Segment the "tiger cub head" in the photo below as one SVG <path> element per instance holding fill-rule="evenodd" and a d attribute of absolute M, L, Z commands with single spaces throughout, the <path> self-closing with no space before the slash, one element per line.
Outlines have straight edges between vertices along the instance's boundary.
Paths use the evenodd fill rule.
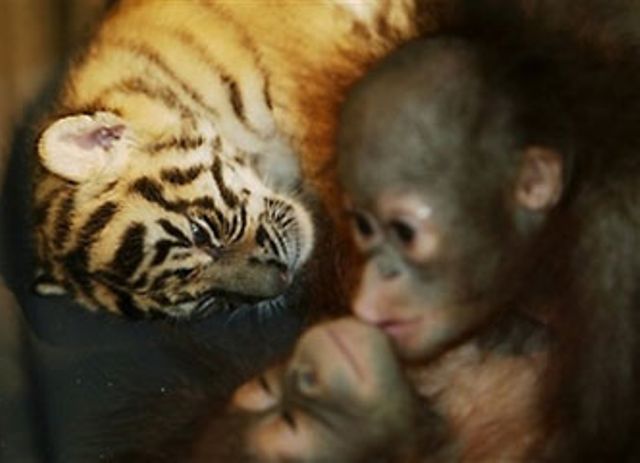
<path fill-rule="evenodd" d="M 198 130 L 177 137 L 151 140 L 128 125 L 126 120 L 110 112 L 63 117 L 50 124 L 39 139 L 38 156 L 44 169 L 36 187 L 36 203 L 42 209 L 37 220 L 37 244 L 41 270 L 35 288 L 40 294 L 69 293 L 86 306 L 137 317 L 157 313 L 178 317 L 188 317 L 221 305 L 226 307 L 235 302 L 276 300 L 288 287 L 311 253 L 314 237 L 311 215 L 292 190 L 296 169 L 277 166 L 271 171 L 266 171 L 269 153 L 260 154 L 266 161 L 259 163 L 248 154 L 240 151 L 211 130 Z"/>

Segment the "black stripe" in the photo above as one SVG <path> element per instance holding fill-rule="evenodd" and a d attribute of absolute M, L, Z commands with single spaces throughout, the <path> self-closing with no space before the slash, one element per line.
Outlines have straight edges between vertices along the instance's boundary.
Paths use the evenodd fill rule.
<path fill-rule="evenodd" d="M 281 209 L 290 206 L 283 201 L 275 198 L 265 198 L 264 203 L 266 211 L 260 216 L 259 220 L 264 221 L 272 225 L 277 224 Z M 282 236 L 278 232 L 277 227 L 272 227 L 269 229 L 270 233 L 270 239 L 274 241 L 274 245 L 279 245 L 279 249 L 274 253 L 277 255 L 281 255 L 279 251 L 283 253 L 286 248 L 286 244 Z"/>
<path fill-rule="evenodd" d="M 183 151 L 188 151 L 199 148 L 206 142 L 202 136 L 194 137 L 184 136 L 178 137 L 174 136 L 167 139 L 151 143 L 144 148 L 153 154 L 156 154 L 160 152 L 176 149 Z"/>
<path fill-rule="evenodd" d="M 120 244 L 112 262 L 108 265 L 117 275 L 125 279 L 129 278 L 133 275 L 144 259 L 144 243 L 147 230 L 145 226 L 141 223 L 133 223 L 127 229 L 120 240 Z"/>
<path fill-rule="evenodd" d="M 212 210 L 215 209 L 215 203 L 212 197 L 207 196 L 204 196 L 196 198 L 195 199 L 191 201 L 191 205 L 197 207 L 208 210 Z"/>
<path fill-rule="evenodd" d="M 227 187 L 222 174 L 222 164 L 218 156 L 214 156 L 214 161 L 211 169 L 213 176 L 214 180 L 218 187 L 221 196 L 223 200 L 227 207 L 232 209 L 236 207 L 239 203 L 239 199 L 237 195 Z"/>
<path fill-rule="evenodd" d="M 61 201 L 56 211 L 56 219 L 54 225 L 53 247 L 54 246 L 58 248 L 63 248 L 67 241 L 71 230 L 72 215 L 75 205 L 74 191 L 70 191 Z"/>
<path fill-rule="evenodd" d="M 185 185 L 190 183 L 197 179 L 204 169 L 200 164 L 199 166 L 193 166 L 187 169 L 172 168 L 170 169 L 163 169 L 160 174 L 161 179 L 169 183 L 179 185 Z"/>
<path fill-rule="evenodd" d="M 203 97 L 194 88 L 184 81 L 175 73 L 155 50 L 146 44 L 129 40 L 117 39 L 119 40 L 109 40 L 108 43 L 138 56 L 144 59 L 148 62 L 152 64 L 172 80 L 180 86 L 180 87 L 191 99 L 195 103 L 211 115 L 215 117 L 219 116 L 218 111 L 214 108 L 205 103 Z"/>
<path fill-rule="evenodd" d="M 291 223 L 295 221 L 295 215 L 292 210 L 287 210 L 279 214 L 277 218 L 276 223 L 280 225 L 283 229 L 287 228 Z"/>
<path fill-rule="evenodd" d="M 129 288 L 128 282 L 119 275 L 112 272 L 103 270 L 100 270 L 93 273 L 93 277 L 98 281 L 112 290 Z"/>
<path fill-rule="evenodd" d="M 183 248 L 186 247 L 182 243 L 170 240 L 161 240 L 155 243 L 155 254 L 153 259 L 150 265 L 155 266 L 162 264 L 167 258 L 169 253 L 172 248 L 177 247 Z"/>
<path fill-rule="evenodd" d="M 161 102 L 170 109 L 178 110 L 182 119 L 195 121 L 196 117 L 193 111 L 187 105 L 182 102 L 174 91 L 170 87 L 161 84 L 157 84 L 152 88 L 141 78 L 133 78 L 126 81 L 122 82 L 122 89 L 130 92 L 143 94 L 149 98 Z"/>
<path fill-rule="evenodd" d="M 181 200 L 173 202 L 166 200 L 163 195 L 163 186 L 159 182 L 148 177 L 141 177 L 131 184 L 130 190 L 138 194 L 148 201 L 159 205 L 169 211 L 182 213 L 188 208 L 188 202 Z"/>
<path fill-rule="evenodd" d="M 145 318 L 145 312 L 143 311 L 134 303 L 131 295 L 125 292 L 119 291 L 113 291 L 116 296 L 116 304 L 120 312 L 125 316 L 131 319 L 137 320 Z"/>
<path fill-rule="evenodd" d="M 107 89 L 98 96 L 99 99 L 104 99 L 110 92 L 115 91 L 126 94 L 138 94 L 143 95 L 153 101 L 160 102 L 169 109 L 178 111 L 183 120 L 189 120 L 193 122 L 196 118 L 193 111 L 179 99 L 175 92 L 169 87 L 165 85 L 159 84 L 152 86 L 142 78 L 137 77 L 125 79 L 114 86 Z"/>
<path fill-rule="evenodd" d="M 232 105 L 233 110 L 236 116 L 248 126 L 244 106 L 237 82 L 230 77 L 226 76 L 223 79 L 228 89 L 230 95 L 230 101 Z M 251 128 L 250 126 L 247 128 Z"/>
<path fill-rule="evenodd" d="M 51 115 L 57 120 L 68 116 L 87 115 L 92 116 L 98 112 L 109 112 L 117 116 L 122 117 L 123 115 L 120 109 L 106 105 L 94 102 L 93 103 L 70 105 L 63 104 L 56 110 L 54 115 Z"/>
<path fill-rule="evenodd" d="M 163 289 L 167 280 L 174 276 L 174 270 L 166 270 L 162 272 L 157 276 L 153 280 L 152 285 L 151 283 L 150 289 L 153 293 Z"/>
<path fill-rule="evenodd" d="M 191 240 L 177 227 L 172 224 L 169 220 L 165 219 L 161 219 L 157 222 L 163 229 L 166 233 L 170 235 L 179 241 L 182 245 L 187 246 L 191 245 Z"/>
<path fill-rule="evenodd" d="M 154 301 L 161 306 L 168 306 L 172 305 L 171 301 L 170 300 L 165 294 L 151 293 L 150 296 L 153 300 Z M 158 312 L 160 315 L 161 313 L 160 318 L 168 318 L 169 316 L 163 312 Z"/>
<path fill-rule="evenodd" d="M 99 305 L 93 294 L 93 285 L 89 268 L 89 258 L 90 250 L 97 234 L 110 222 L 117 212 L 117 205 L 113 202 L 106 202 L 96 209 L 85 222 L 79 233 L 77 243 L 74 249 L 63 257 L 63 264 L 66 271 L 70 276 L 74 284 L 78 286 L 84 295 L 91 300 L 94 304 Z"/>
<path fill-rule="evenodd" d="M 240 225 L 239 230 L 237 236 L 233 241 L 237 241 L 241 239 L 244 235 L 246 229 L 247 221 L 247 214 L 246 207 L 243 205 L 240 209 Z"/>
<path fill-rule="evenodd" d="M 247 219 L 246 208 L 244 204 L 242 204 L 239 211 L 234 216 L 232 224 L 232 231 L 229 237 L 230 242 L 237 242 L 243 237 L 246 226 Z"/>
<path fill-rule="evenodd" d="M 43 224 L 47 219 L 51 208 L 53 203 L 58 197 L 61 193 L 65 191 L 65 187 L 59 187 L 50 192 L 39 203 L 34 209 L 34 221 L 36 226 Z"/>
<path fill-rule="evenodd" d="M 265 200 L 265 208 L 267 211 L 269 218 L 275 222 L 279 222 L 283 220 L 287 215 L 291 214 L 293 210 L 293 206 L 287 203 L 283 200 L 271 198 Z"/>
<path fill-rule="evenodd" d="M 229 237 L 232 238 L 235 236 L 237 227 L 238 227 L 238 215 L 234 213 L 230 223 L 230 226 L 228 234 Z"/>
<path fill-rule="evenodd" d="M 223 80 L 229 73 L 224 69 L 220 63 L 215 60 L 209 53 L 207 49 L 191 34 L 184 30 L 173 29 L 171 32 L 181 43 L 191 49 L 198 54 L 199 59 L 211 68 L 212 73 L 218 75 L 222 76 Z"/>
<path fill-rule="evenodd" d="M 95 237 L 101 230 L 105 228 L 115 215 L 118 209 L 117 203 L 112 202 L 107 202 L 103 204 L 92 213 L 86 221 L 80 231 L 78 239 L 78 246 L 84 246 L 86 247 L 91 245 Z"/>
<path fill-rule="evenodd" d="M 277 256 L 283 257 L 286 253 L 286 242 L 282 235 L 277 228 L 273 228 L 272 230 L 272 234 L 276 239 L 279 246 L 279 252 L 276 253 Z"/>
<path fill-rule="evenodd" d="M 118 180 L 114 180 L 106 185 L 104 189 L 101 191 L 99 195 L 102 195 L 109 192 L 114 189 L 117 184 L 118 184 Z"/>
<path fill-rule="evenodd" d="M 174 272 L 175 276 L 184 281 L 185 280 L 189 278 L 193 273 L 195 269 L 191 267 L 182 267 L 174 270 Z M 189 299 L 193 296 L 189 295 L 188 297 Z"/>
<path fill-rule="evenodd" d="M 168 280 L 172 278 L 176 278 L 182 280 L 188 279 L 193 272 L 195 268 L 187 267 L 182 267 L 175 269 L 169 269 L 162 272 L 154 279 L 152 284 L 150 288 L 152 292 L 156 292 L 164 289 L 165 284 Z M 189 294 L 188 300 L 192 298 Z"/>
<path fill-rule="evenodd" d="M 132 285 L 134 289 L 140 289 L 147 285 L 148 279 L 148 273 L 144 272 Z"/>
<path fill-rule="evenodd" d="M 271 95 L 270 90 L 270 82 L 269 75 L 265 72 L 263 72 L 264 76 L 263 96 L 265 100 L 265 103 L 269 110 L 273 110 L 273 104 Z"/>
<path fill-rule="evenodd" d="M 153 266 L 157 266 L 165 261 L 172 247 L 174 247 L 174 242 L 170 240 L 161 240 L 155 243 L 155 254 L 152 261 L 150 265 Z"/>
<path fill-rule="evenodd" d="M 291 223 L 295 222 L 295 218 L 292 214 L 291 216 L 285 216 L 284 220 L 278 222 L 280 226 L 284 229 L 288 228 Z"/>
<path fill-rule="evenodd" d="M 194 36 L 183 30 L 174 30 L 173 33 L 184 45 L 190 48 L 197 54 L 199 59 L 207 65 L 215 75 L 219 75 L 222 82 L 226 87 L 228 92 L 232 108 L 235 114 L 248 129 L 255 132 L 255 130 L 249 123 L 246 117 L 245 108 L 237 82 L 222 66 L 219 62 L 215 61 L 209 52 Z"/>
<path fill-rule="evenodd" d="M 227 229 L 227 220 L 224 214 L 218 209 L 214 209 L 213 211 L 217 221 L 217 226 L 219 227 L 221 234 L 223 234 L 225 229 Z"/>
<path fill-rule="evenodd" d="M 225 9 L 224 5 L 217 3 L 208 3 L 208 6 L 223 19 L 226 23 L 231 25 L 239 36 L 241 43 L 245 50 L 251 54 L 257 70 L 262 77 L 264 85 L 263 88 L 263 94 L 265 98 L 265 103 L 268 108 L 272 110 L 272 102 L 269 90 L 270 75 L 266 68 L 262 62 L 262 57 L 256 44 L 252 36 L 246 30 L 246 25 L 240 22 L 231 14 Z"/>
<path fill-rule="evenodd" d="M 86 296 L 93 300 L 92 290 L 93 286 L 88 269 L 88 254 L 86 248 L 77 248 L 66 254 L 63 259 L 64 267 L 71 277 L 74 284 L 76 284 Z"/>
<path fill-rule="evenodd" d="M 267 198 L 264 203 L 266 211 L 263 216 L 266 216 L 269 222 L 278 225 L 283 229 L 293 220 L 293 207 L 282 200 L 276 199 L 271 199 Z"/>
<path fill-rule="evenodd" d="M 202 217 L 209 227 L 216 240 L 221 241 L 222 234 L 220 229 L 218 225 L 213 220 L 212 221 L 210 216 L 206 215 Z"/>
<path fill-rule="evenodd" d="M 255 240 L 258 245 L 262 248 L 264 248 L 266 244 L 274 255 L 278 256 L 278 250 L 275 243 L 268 233 L 266 229 L 263 225 L 259 225 L 259 226 L 256 232 Z"/>

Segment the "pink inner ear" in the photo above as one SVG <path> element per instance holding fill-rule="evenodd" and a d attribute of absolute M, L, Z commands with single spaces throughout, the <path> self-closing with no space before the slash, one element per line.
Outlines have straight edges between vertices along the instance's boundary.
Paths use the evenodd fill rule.
<path fill-rule="evenodd" d="M 73 134 L 69 134 L 63 138 L 73 143 L 83 150 L 91 150 L 97 147 L 107 150 L 111 149 L 115 141 L 120 140 L 126 128 L 124 124 L 120 124 L 109 127 L 100 127 L 89 132 L 84 132 Z"/>

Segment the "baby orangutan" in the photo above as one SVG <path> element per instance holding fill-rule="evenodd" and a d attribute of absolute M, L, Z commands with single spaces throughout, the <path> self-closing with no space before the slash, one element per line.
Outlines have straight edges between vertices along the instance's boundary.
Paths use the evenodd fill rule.
<path fill-rule="evenodd" d="M 415 364 L 414 385 L 429 398 L 448 426 L 449 461 L 478 462 L 534 462 L 638 461 L 637 435 L 640 425 L 640 316 L 637 302 L 640 291 L 640 179 L 638 112 L 628 106 L 640 103 L 638 58 L 620 61 L 548 36 L 535 41 L 468 28 L 467 32 L 417 40 L 394 52 L 356 85 L 344 104 L 339 135 L 340 171 L 356 242 L 366 260 L 353 311 L 358 318 L 387 332 L 400 358 Z"/>
<path fill-rule="evenodd" d="M 412 462 L 417 450 L 435 446 L 438 420 L 413 392 L 392 352 L 389 341 L 381 331 L 351 318 L 345 318 L 316 326 L 304 334 L 290 359 L 285 365 L 274 368 L 239 388 L 233 396 L 231 415 L 244 416 L 246 427 L 246 440 L 244 445 L 248 461 L 265 462 L 341 463 Z M 195 449 L 195 462 L 218 461 L 219 441 L 208 439 L 215 431 L 205 429 L 202 439 Z M 432 440 L 416 441 L 416 430 L 425 427 L 433 436 Z"/>
<path fill-rule="evenodd" d="M 239 388 L 234 395 L 231 415 L 245 419 L 245 441 L 240 445 L 247 454 L 247 461 L 282 463 L 440 463 L 455 461 L 512 461 L 520 458 L 536 436 L 533 431 L 531 411 L 535 401 L 531 392 L 539 371 L 537 362 L 527 359 L 484 353 L 471 344 L 451 352 L 443 361 L 411 371 L 409 381 L 393 353 L 389 339 L 379 330 L 354 319 L 347 318 L 316 326 L 302 337 L 292 357 L 286 365 L 274 368 Z M 220 450 L 220 440 L 210 438 L 221 434 L 217 427 L 223 422 L 215 421 L 196 448 L 197 462 L 232 461 L 214 458 Z M 421 386 L 420 397 L 413 390 L 412 385 Z M 428 405 L 433 399 L 435 407 Z"/>

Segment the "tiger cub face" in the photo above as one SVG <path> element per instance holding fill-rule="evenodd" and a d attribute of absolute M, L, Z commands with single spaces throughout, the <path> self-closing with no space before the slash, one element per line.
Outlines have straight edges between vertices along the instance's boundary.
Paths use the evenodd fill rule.
<path fill-rule="evenodd" d="M 217 307 L 216 302 L 273 300 L 285 291 L 313 248 L 313 229 L 311 215 L 290 190 L 295 169 L 277 168 L 288 177 L 279 179 L 271 172 L 264 172 L 252 156 L 235 148 L 210 127 L 159 142 L 145 138 L 120 117 L 106 111 L 88 115 L 73 115 L 59 119 L 49 126 L 40 138 L 38 149 L 40 160 L 52 186 L 37 189 L 37 202 L 48 205 L 38 220 L 37 238 L 42 270 L 35 289 L 44 294 L 70 292 L 85 305 L 134 316 L 156 313 L 187 317 Z"/>

